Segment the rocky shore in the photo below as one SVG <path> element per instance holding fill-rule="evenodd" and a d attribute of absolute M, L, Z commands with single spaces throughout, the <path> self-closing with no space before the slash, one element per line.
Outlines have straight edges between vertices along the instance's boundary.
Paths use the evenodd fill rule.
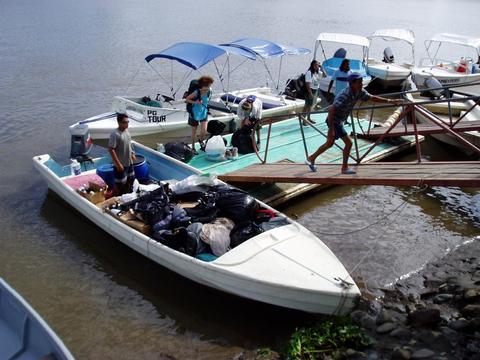
<path fill-rule="evenodd" d="M 363 300 L 351 315 L 353 322 L 362 328 L 373 340 L 373 345 L 362 352 L 347 350 L 344 357 L 353 359 L 480 359 L 480 240 L 477 239 L 456 249 L 438 261 L 427 265 L 417 274 L 405 280 L 398 281 L 391 289 L 383 289 L 384 295 L 381 300 L 367 301 Z"/>

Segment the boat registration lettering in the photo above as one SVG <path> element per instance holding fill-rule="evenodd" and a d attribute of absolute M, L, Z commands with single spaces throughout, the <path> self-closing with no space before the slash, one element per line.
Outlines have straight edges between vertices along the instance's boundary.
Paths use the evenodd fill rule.
<path fill-rule="evenodd" d="M 162 122 L 166 122 L 166 116 L 164 115 L 160 115 L 162 116 L 157 115 L 157 110 L 147 110 L 147 116 L 149 123 L 155 123 Z"/>

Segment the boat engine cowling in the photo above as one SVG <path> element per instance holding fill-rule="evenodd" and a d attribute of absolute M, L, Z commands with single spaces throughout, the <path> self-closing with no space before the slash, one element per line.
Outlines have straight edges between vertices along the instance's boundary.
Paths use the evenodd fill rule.
<path fill-rule="evenodd" d="M 75 159 L 85 159 L 88 155 L 92 149 L 93 145 L 92 138 L 91 140 L 88 124 L 78 124 L 75 126 L 70 128 L 71 138 L 71 149 L 70 158 Z"/>
<path fill-rule="evenodd" d="M 383 62 L 388 63 L 394 63 L 394 55 L 392 50 L 390 47 L 386 47 L 383 52 Z"/>
<path fill-rule="evenodd" d="M 434 97 L 439 98 L 443 95 L 444 95 L 445 91 L 444 89 L 438 89 L 436 88 L 441 88 L 443 86 L 439 80 L 432 76 L 428 77 L 425 81 L 425 86 L 426 88 Z"/>

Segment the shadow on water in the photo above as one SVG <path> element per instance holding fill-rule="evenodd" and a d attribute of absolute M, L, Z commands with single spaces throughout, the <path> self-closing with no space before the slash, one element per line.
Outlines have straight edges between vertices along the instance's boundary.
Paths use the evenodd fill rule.
<path fill-rule="evenodd" d="M 103 231 L 84 217 L 50 190 L 41 208 L 41 216 L 50 224 L 63 233 L 65 241 L 69 241 L 77 247 L 81 253 L 95 258 L 95 270 L 109 275 L 110 280 L 120 286 L 126 286 L 137 293 L 145 300 L 154 305 L 160 318 L 170 318 L 174 320 L 176 333 L 193 332 L 199 334 L 203 340 L 208 340 L 221 344 L 233 344 L 249 348 L 261 345 L 275 346 L 288 336 L 294 328 L 312 320 L 312 315 L 245 299 L 218 291 L 196 283 L 180 276 L 139 254 Z M 233 325 L 225 328 L 226 322 Z M 275 331 L 272 331 L 272 324 L 275 324 Z"/>

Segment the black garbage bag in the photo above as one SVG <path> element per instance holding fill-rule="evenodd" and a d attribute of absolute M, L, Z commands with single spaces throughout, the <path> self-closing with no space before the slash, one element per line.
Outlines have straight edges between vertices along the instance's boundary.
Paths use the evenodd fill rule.
<path fill-rule="evenodd" d="M 253 197 L 241 190 L 233 188 L 216 188 L 216 194 L 215 205 L 220 211 L 220 216 L 226 217 L 232 220 L 236 223 L 249 220 L 253 220 L 254 216 L 254 212 L 258 209 L 259 205 Z"/>
<path fill-rule="evenodd" d="M 187 216 L 189 216 L 192 223 L 196 222 L 204 224 L 214 221 L 217 217 L 219 210 L 215 205 L 215 201 L 211 201 L 203 202 L 203 201 L 196 206 L 192 208 L 187 208 L 185 209 Z"/>
<path fill-rule="evenodd" d="M 255 152 L 254 144 L 253 143 L 251 134 L 252 130 L 248 127 L 244 127 L 237 130 L 233 133 L 231 140 L 231 146 L 238 148 L 238 154 L 246 154 Z"/>
<path fill-rule="evenodd" d="M 235 225 L 230 234 L 230 247 L 233 248 L 239 245 L 245 241 L 263 232 L 263 230 L 260 226 L 255 223 L 251 221 L 244 221 Z"/>
<path fill-rule="evenodd" d="M 174 230 L 163 230 L 153 233 L 153 238 L 157 240 L 164 245 L 181 252 L 191 256 L 197 255 L 198 243 L 199 240 L 197 235 L 194 233 L 189 231 L 185 228 L 179 228 Z"/>
<path fill-rule="evenodd" d="M 207 132 L 213 136 L 222 134 L 226 126 L 226 125 L 218 120 L 214 120 L 216 119 L 208 121 L 207 128 Z"/>
<path fill-rule="evenodd" d="M 162 186 L 157 189 L 146 194 L 136 199 L 126 203 L 122 204 L 121 208 L 124 210 L 132 209 L 136 212 L 141 214 L 145 222 L 150 225 L 154 225 L 166 217 L 170 212 L 169 202 L 169 198 L 163 186 Z"/>
<path fill-rule="evenodd" d="M 193 156 L 193 152 L 191 148 L 186 144 L 183 142 L 170 142 L 166 144 L 165 145 L 165 154 L 183 162 L 187 163 L 191 160 Z"/>

